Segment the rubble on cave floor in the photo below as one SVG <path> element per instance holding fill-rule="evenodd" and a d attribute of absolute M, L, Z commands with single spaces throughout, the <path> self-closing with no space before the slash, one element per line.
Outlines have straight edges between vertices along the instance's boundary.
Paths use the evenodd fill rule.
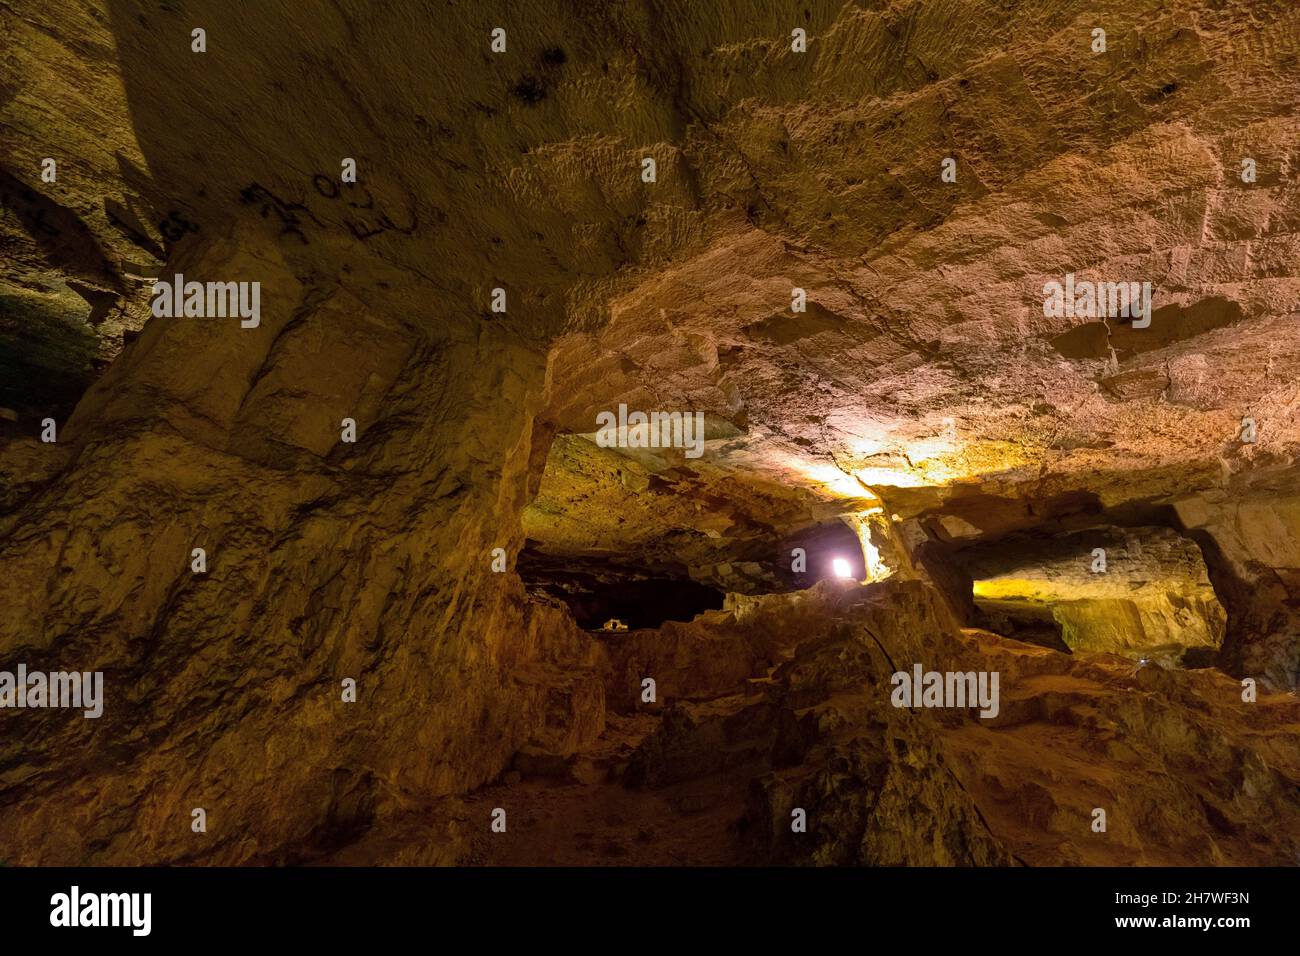
<path fill-rule="evenodd" d="M 1241 701 L 1241 684 L 1216 670 L 1175 670 L 1106 653 L 1064 653 L 953 624 L 937 592 L 920 581 L 892 580 L 866 587 L 827 582 L 811 590 L 750 599 L 744 612 L 710 612 L 695 622 L 635 634 L 643 643 L 607 644 L 606 730 L 594 745 L 564 755 L 524 748 L 499 780 L 429 811 L 446 825 L 435 839 L 421 817 L 427 854 L 452 847 L 459 862 L 518 865 L 647 863 L 661 865 L 710 864 L 1034 865 L 1079 864 L 1292 864 L 1300 849 L 1300 701 L 1286 694 L 1267 694 L 1251 705 Z M 939 671 L 997 671 L 1000 676 L 997 714 L 982 718 L 977 708 L 895 707 L 891 702 L 891 676 L 916 664 Z M 643 705 L 620 675 L 643 670 L 660 674 L 658 702 Z M 673 683 L 705 658 L 715 661 L 713 686 Z M 364 841 L 344 852 L 343 860 L 365 863 L 380 843 Z M 483 824 L 498 807 L 507 813 L 507 831 L 493 834 Z M 1097 807 L 1108 814 L 1105 834 L 1090 828 Z M 790 829 L 796 810 L 805 811 L 806 833 Z"/>

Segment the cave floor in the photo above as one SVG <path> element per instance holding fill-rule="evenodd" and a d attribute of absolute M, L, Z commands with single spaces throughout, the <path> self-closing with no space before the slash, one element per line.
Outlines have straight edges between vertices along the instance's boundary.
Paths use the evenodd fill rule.
<path fill-rule="evenodd" d="M 1212 668 L 1184 670 L 1103 653 L 1065 653 L 973 628 L 945 631 L 926 616 L 933 593 L 910 584 L 890 584 L 771 598 L 742 625 L 722 614 L 657 632 L 632 632 L 611 642 L 611 653 L 634 655 L 648 637 L 687 670 L 701 655 L 737 657 L 751 666 L 738 685 L 734 669 L 685 697 L 633 712 L 606 711 L 603 734 L 576 752 L 555 755 L 525 749 L 509 771 L 485 786 L 395 817 L 315 862 L 335 864 L 608 865 L 733 865 L 813 862 L 1068 865 L 1294 864 L 1300 812 L 1300 700 L 1281 692 L 1243 703 L 1240 683 Z M 895 660 L 976 661 L 1003 677 L 999 711 L 988 720 L 966 710 L 890 707 L 888 686 Z M 806 807 L 812 823 L 805 842 L 788 842 L 790 806 Z M 700 637 L 720 622 L 733 629 L 728 643 Z M 507 832 L 493 832 L 488 823 L 497 807 L 507 810 Z M 1097 807 L 1111 814 L 1108 833 L 1089 826 Z M 768 655 L 752 659 L 755 632 L 764 633 Z"/>
<path fill-rule="evenodd" d="M 637 746 L 659 726 L 660 718 L 652 714 L 610 715 L 605 732 L 592 748 L 572 759 L 554 761 L 553 775 L 539 774 L 525 779 L 516 771 L 463 797 L 441 799 L 421 813 L 408 815 L 315 862 L 333 865 L 418 862 L 449 862 L 442 853 L 452 851 L 457 864 L 498 866 L 645 865 L 655 866 L 732 865 L 746 855 L 737 827 L 743 817 L 747 782 L 763 768 L 756 765 L 733 767 L 730 771 L 651 790 L 630 788 L 609 774 L 611 766 L 624 765 Z M 495 807 L 508 808 L 507 832 L 493 833 L 472 823 L 489 819 Z"/>

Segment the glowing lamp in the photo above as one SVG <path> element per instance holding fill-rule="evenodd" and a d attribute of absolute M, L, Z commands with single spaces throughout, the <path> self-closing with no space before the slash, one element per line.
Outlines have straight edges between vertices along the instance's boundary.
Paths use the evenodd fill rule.
<path fill-rule="evenodd" d="M 852 568 L 848 560 L 841 558 L 834 558 L 832 562 L 832 570 L 835 577 L 845 579 L 852 577 Z"/>

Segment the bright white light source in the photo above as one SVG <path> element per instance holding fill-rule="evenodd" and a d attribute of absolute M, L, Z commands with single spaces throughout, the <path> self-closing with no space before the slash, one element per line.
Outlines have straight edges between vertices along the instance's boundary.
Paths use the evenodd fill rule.
<path fill-rule="evenodd" d="M 843 558 L 834 558 L 832 562 L 832 571 L 837 578 L 850 578 L 852 575 L 852 569 L 849 561 Z"/>

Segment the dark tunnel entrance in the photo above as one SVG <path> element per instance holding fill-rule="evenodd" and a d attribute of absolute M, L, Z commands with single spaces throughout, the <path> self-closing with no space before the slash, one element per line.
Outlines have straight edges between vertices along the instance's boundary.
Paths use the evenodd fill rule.
<path fill-rule="evenodd" d="M 570 611 L 579 627 L 589 630 L 603 629 L 608 622 L 617 622 L 630 629 L 655 628 L 667 621 L 689 621 L 703 611 L 722 609 L 725 594 L 720 590 L 668 572 L 631 568 L 617 562 L 591 558 L 556 558 L 540 552 L 529 543 L 518 555 L 517 571 L 527 591 L 535 598 L 563 603 Z"/>

